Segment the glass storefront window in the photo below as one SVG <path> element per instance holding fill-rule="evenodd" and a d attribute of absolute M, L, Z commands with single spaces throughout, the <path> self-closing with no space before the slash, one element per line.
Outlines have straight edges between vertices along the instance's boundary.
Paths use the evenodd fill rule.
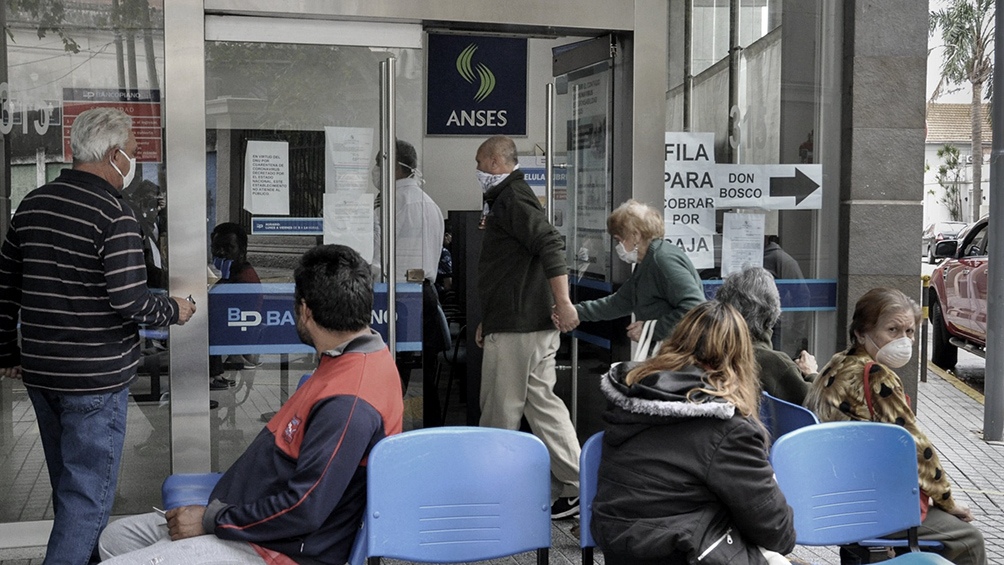
<path fill-rule="evenodd" d="M 835 250 L 828 242 L 836 241 L 836 234 L 820 234 L 822 158 L 826 150 L 833 152 L 835 138 L 821 138 L 829 84 L 822 62 L 834 58 L 832 33 L 825 20 L 832 17 L 820 2 L 776 2 L 772 0 L 711 0 L 694 3 L 690 30 L 678 19 L 686 16 L 686 2 L 679 0 L 670 2 L 669 89 L 667 93 L 667 132 L 689 132 L 710 142 L 708 171 L 713 171 L 715 187 L 706 193 L 714 203 L 714 211 L 693 234 L 705 234 L 706 252 L 689 252 L 705 281 L 712 281 L 734 269 L 736 241 L 728 240 L 726 214 L 752 214 L 754 229 L 745 236 L 761 253 L 751 261 L 772 271 L 779 283 L 785 313 L 774 334 L 774 347 L 794 356 L 802 349 L 831 348 L 831 339 L 816 341 L 814 329 L 822 319 L 831 320 L 836 307 Z M 681 196 L 692 196 L 713 182 L 688 185 L 668 173 L 672 166 L 667 162 L 667 192 L 667 233 L 688 233 L 687 226 L 672 232 L 669 218 L 681 216 Z M 792 178 L 813 177 L 793 198 L 780 199 L 782 181 L 767 176 L 789 174 Z M 735 198 L 745 188 L 760 189 L 757 198 Z M 688 42 L 693 54 L 689 65 L 684 56 Z M 681 157 L 678 169 L 695 166 Z M 706 282 L 706 293 L 713 294 L 716 283 Z M 793 165 L 787 168 L 765 169 L 765 165 Z M 837 190 L 835 183 L 829 183 L 826 190 Z"/>
<path fill-rule="evenodd" d="M 380 145 L 380 62 L 394 56 L 397 60 L 397 137 L 421 147 L 424 63 L 420 49 L 391 49 L 360 46 L 222 41 L 209 41 L 206 47 L 206 104 L 208 165 L 208 262 L 211 398 L 220 406 L 211 413 L 213 469 L 226 470 L 295 388 L 301 376 L 316 366 L 313 349 L 297 340 L 292 315 L 293 270 L 304 251 L 335 236 L 324 232 L 349 220 L 348 209 L 372 218 L 337 234 L 338 241 L 352 245 L 368 260 L 366 246 L 379 247 L 374 240 L 374 206 L 380 202 L 371 174 Z M 221 241 L 234 235 L 211 236 L 222 229 L 239 232 L 246 248 L 228 256 Z"/>
<path fill-rule="evenodd" d="M 122 193 L 136 214 L 145 235 L 149 286 L 167 292 L 166 231 L 164 200 L 168 184 L 163 166 L 162 90 L 164 70 L 163 12 L 160 0 L 135 2 L 79 3 L 4 3 L 6 59 L 0 62 L 0 97 L 3 103 L 0 127 L 9 149 L 2 166 L 10 173 L 9 194 L 12 214 L 27 193 L 52 179 L 71 164 L 67 158 L 69 127 L 77 114 L 93 106 L 118 107 L 133 117 L 134 132 L 140 145 L 137 157 L 140 167 L 133 183 Z M 118 515 L 143 512 L 160 503 L 159 483 L 169 473 L 169 403 L 166 330 L 144 327 L 143 353 L 138 379 L 132 384 L 127 419 L 127 434 L 113 512 Z M 0 500 L 0 523 L 52 519 L 51 491 L 34 412 L 21 381 L 0 381 L 0 482 L 7 486 Z"/>

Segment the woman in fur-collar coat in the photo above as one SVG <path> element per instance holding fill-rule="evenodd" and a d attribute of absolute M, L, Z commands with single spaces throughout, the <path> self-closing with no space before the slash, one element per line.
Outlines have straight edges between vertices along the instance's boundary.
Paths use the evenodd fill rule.
<path fill-rule="evenodd" d="M 759 393 L 752 346 L 745 321 L 733 307 L 713 301 L 696 306 L 682 320 L 655 357 L 640 364 L 618 364 L 601 380 L 601 389 L 611 404 L 604 416 L 606 424 L 591 530 L 608 564 L 746 564 L 787 563 L 780 554 L 791 552 L 795 544 L 793 513 L 774 480 L 768 459 L 766 433 L 757 416 Z"/>

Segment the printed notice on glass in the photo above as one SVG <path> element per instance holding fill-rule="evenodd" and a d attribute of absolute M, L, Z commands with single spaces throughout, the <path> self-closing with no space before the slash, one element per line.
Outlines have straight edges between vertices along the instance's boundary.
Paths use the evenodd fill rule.
<path fill-rule="evenodd" d="M 244 186 L 245 208 L 252 214 L 289 215 L 289 166 L 287 142 L 258 141 L 248 141 L 245 162 L 245 173 Z"/>
<path fill-rule="evenodd" d="M 368 262 L 372 262 L 374 251 L 374 194 L 347 190 L 327 193 L 323 194 L 323 244 L 343 244 L 355 250 Z"/>
<path fill-rule="evenodd" d="M 367 191 L 371 188 L 370 171 L 374 164 L 373 144 L 374 132 L 373 128 L 347 127 L 325 127 L 325 192 L 332 192 L 344 190 Z"/>
<path fill-rule="evenodd" d="M 748 266 L 763 266 L 763 258 L 765 223 L 765 214 L 725 213 L 723 218 L 721 274 L 723 278 Z"/>

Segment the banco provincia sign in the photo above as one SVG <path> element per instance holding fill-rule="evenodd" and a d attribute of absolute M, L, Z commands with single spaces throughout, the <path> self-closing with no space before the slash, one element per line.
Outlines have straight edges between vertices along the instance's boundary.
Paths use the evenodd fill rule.
<path fill-rule="evenodd" d="M 527 103 L 527 39 L 515 38 L 458 35 L 428 34 L 427 101 L 426 127 L 427 135 L 475 135 L 479 136 L 504 135 L 517 136 L 526 135 Z"/>
<path fill-rule="evenodd" d="M 296 331 L 294 310 L 294 285 L 290 283 L 255 283 L 251 284 L 218 284 L 209 289 L 209 353 L 213 355 L 308 353 L 315 349 L 302 343 Z M 422 351 L 422 285 L 415 283 L 398 283 L 396 287 L 397 351 Z M 387 283 L 374 283 L 374 302 L 369 325 L 386 340 L 389 317 L 387 311 Z"/>

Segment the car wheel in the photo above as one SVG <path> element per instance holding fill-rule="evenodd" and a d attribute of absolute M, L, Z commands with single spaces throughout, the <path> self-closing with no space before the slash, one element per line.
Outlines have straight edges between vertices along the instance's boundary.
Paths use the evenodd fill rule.
<path fill-rule="evenodd" d="M 936 294 L 932 293 L 930 299 L 931 322 L 933 327 L 932 334 L 932 341 L 931 362 L 942 369 L 950 371 L 954 370 L 958 357 L 958 348 L 949 342 L 950 336 L 947 330 L 942 310 L 937 298 Z"/>

